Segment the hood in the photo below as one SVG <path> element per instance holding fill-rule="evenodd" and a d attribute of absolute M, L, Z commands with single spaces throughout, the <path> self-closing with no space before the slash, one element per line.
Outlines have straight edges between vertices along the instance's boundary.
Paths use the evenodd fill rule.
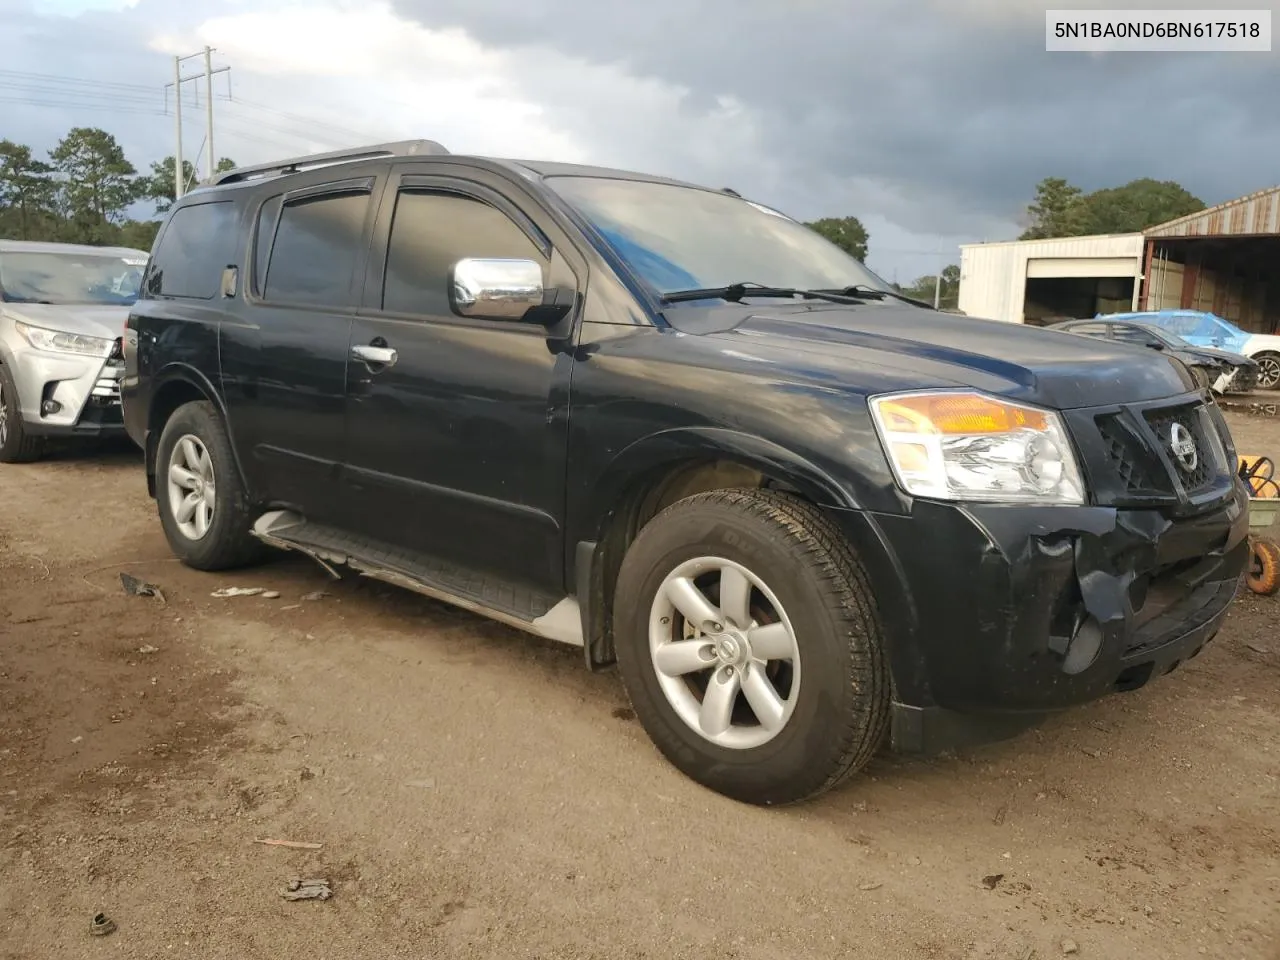
<path fill-rule="evenodd" d="M 877 390 L 890 383 L 900 388 L 966 387 L 1059 410 L 1168 398 L 1196 389 L 1185 366 L 1170 357 L 1088 337 L 1019 324 L 957 316 L 887 300 L 856 306 L 828 305 L 726 305 L 667 310 L 666 319 L 679 331 L 734 343 L 726 350 L 750 351 L 776 365 L 788 362 L 803 370 L 815 355 L 823 357 L 824 368 L 834 364 L 847 371 L 849 385 L 871 384 Z"/>
<path fill-rule="evenodd" d="M 1194 358 L 1202 358 L 1226 363 L 1235 366 L 1249 365 L 1253 363 L 1251 359 L 1241 354 L 1229 350 L 1207 347 L 1186 346 L 1178 348 L 1176 352 Z"/>
<path fill-rule="evenodd" d="M 56 331 L 114 340 L 122 335 L 124 325 L 131 307 L 118 305 L 73 304 L 63 305 L 4 302 L 0 307 L 6 315 L 30 325 Z"/>

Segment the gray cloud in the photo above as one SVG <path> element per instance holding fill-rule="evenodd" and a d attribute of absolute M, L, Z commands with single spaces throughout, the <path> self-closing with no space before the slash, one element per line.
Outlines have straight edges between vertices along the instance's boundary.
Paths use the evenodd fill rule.
<path fill-rule="evenodd" d="M 872 264 L 905 280 L 957 259 L 956 242 L 1009 237 L 1038 179 L 1061 175 L 1090 190 L 1146 175 L 1178 180 L 1210 204 L 1279 182 L 1274 158 L 1280 154 L 1280 117 L 1273 105 L 1280 78 L 1278 55 L 1047 54 L 1042 10 L 1019 0 L 862 0 L 856 5 L 828 0 L 647 0 L 640 4 L 598 4 L 582 0 L 391 0 L 399 14 L 434 30 L 455 26 L 504 55 L 515 94 L 542 107 L 544 122 L 586 147 L 594 161 L 735 187 L 801 218 L 857 213 L 872 230 Z M 239 0 L 215 0 L 196 9 L 166 0 L 143 0 L 134 10 L 67 17 L 37 16 L 25 0 L 0 0 L 0 33 L 9 38 L 4 69 L 75 75 L 148 88 L 122 91 L 115 112 L 104 112 L 109 88 L 77 105 L 21 104 L 0 81 L 1 133 L 46 148 L 72 124 L 108 126 L 140 166 L 172 150 L 171 120 L 158 115 L 169 61 L 145 45 L 158 32 L 187 33 L 209 17 L 246 11 Z M 330 122 L 314 141 L 320 149 L 358 141 L 335 126 L 361 131 L 382 123 L 342 78 L 256 74 L 236 67 L 237 95 Z M 304 150 L 306 125 L 241 109 L 226 111 L 222 143 L 242 161 Z M 198 145 L 202 123 L 197 118 L 188 134 L 188 153 Z M 1125 6 L 1170 6 L 1169 0 L 1128 0 Z M 1091 6 L 1089 0 L 1057 0 L 1055 6 Z"/>
<path fill-rule="evenodd" d="M 854 179 L 871 182 L 896 200 L 881 212 L 907 231 L 950 235 L 972 232 L 975 220 L 1011 220 L 1019 214 L 1039 178 L 1060 174 L 1091 190 L 1147 175 L 1178 180 L 1211 203 L 1276 182 L 1274 158 L 1280 150 L 1280 117 L 1273 105 L 1280 84 L 1280 59 L 1269 54 L 1046 54 L 1042 10 L 1015 3 L 911 0 L 866 0 L 856 5 L 825 0 L 783 4 L 756 0 L 647 0 L 643 4 L 610 5 L 581 0 L 393 0 L 402 14 L 429 26 L 459 25 L 487 44 L 510 48 L 545 48 L 600 64 L 625 64 L 632 72 L 687 87 L 690 109 L 706 109 L 719 96 L 732 96 L 752 108 L 765 131 L 760 147 L 802 181 L 822 186 Z M 687 128 L 674 122 L 669 130 L 633 131 L 632 138 L 661 140 Z M 526 78 L 531 89 L 541 91 L 548 86 L 533 57 Z M 804 215 L 825 212 L 822 196 L 800 199 Z M 564 107 L 568 91 L 546 90 Z"/>

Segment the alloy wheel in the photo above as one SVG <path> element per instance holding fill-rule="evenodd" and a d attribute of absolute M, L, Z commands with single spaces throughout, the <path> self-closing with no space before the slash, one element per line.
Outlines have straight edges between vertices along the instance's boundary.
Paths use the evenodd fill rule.
<path fill-rule="evenodd" d="M 181 437 L 171 451 L 167 475 L 169 508 L 180 532 L 189 540 L 200 540 L 207 534 L 213 522 L 216 500 L 215 479 L 212 460 L 207 449 L 200 439 L 188 433 Z"/>
<path fill-rule="evenodd" d="M 750 749 L 763 745 L 782 732 L 793 713 L 800 688 L 801 670 L 799 647 L 790 621 L 774 594 L 759 576 L 741 564 L 719 557 L 703 557 L 683 562 L 664 579 L 651 606 L 649 628 L 651 660 L 659 685 L 672 709 L 689 728 L 718 746 L 734 749 Z"/>
<path fill-rule="evenodd" d="M 1274 389 L 1280 385 L 1280 357 L 1268 356 L 1258 359 L 1258 376 L 1257 385 L 1263 389 Z"/>

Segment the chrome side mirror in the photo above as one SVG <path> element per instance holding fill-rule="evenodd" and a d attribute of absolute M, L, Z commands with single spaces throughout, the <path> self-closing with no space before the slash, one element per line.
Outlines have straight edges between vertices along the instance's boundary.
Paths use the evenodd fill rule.
<path fill-rule="evenodd" d="M 533 260 L 465 258 L 453 264 L 450 273 L 450 298 L 453 311 L 463 317 L 494 320 L 521 320 L 533 308 L 542 306 L 544 294 L 541 266 Z"/>

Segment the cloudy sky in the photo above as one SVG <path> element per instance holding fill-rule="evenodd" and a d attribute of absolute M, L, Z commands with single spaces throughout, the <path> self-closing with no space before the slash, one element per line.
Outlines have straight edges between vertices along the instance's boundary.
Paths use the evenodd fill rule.
<path fill-rule="evenodd" d="M 798 217 L 855 214 L 870 228 L 872 267 L 903 282 L 958 259 L 958 242 L 1012 238 L 1037 180 L 1056 174 L 1091 190 L 1144 176 L 1178 180 L 1210 204 L 1280 183 L 1280 54 L 1051 54 L 1044 51 L 1044 4 L 1015 0 L 660 0 L 614 4 L 582 0 L 0 0 L 0 135 L 46 150 L 72 125 L 102 126 L 114 132 L 139 169 L 173 150 L 173 116 L 165 111 L 165 83 L 172 79 L 172 56 L 213 46 L 215 65 L 232 67 L 215 81 L 216 151 L 244 163 L 365 142 L 423 136 L 443 141 L 452 151 L 609 164 L 728 186 Z M 189 83 L 184 100 L 185 153 L 190 157 L 204 139 L 204 91 Z M 1054 0 L 1053 7 L 1098 7 L 1087 0 Z M 1126 8 L 1178 6 L 1129 0 Z"/>

